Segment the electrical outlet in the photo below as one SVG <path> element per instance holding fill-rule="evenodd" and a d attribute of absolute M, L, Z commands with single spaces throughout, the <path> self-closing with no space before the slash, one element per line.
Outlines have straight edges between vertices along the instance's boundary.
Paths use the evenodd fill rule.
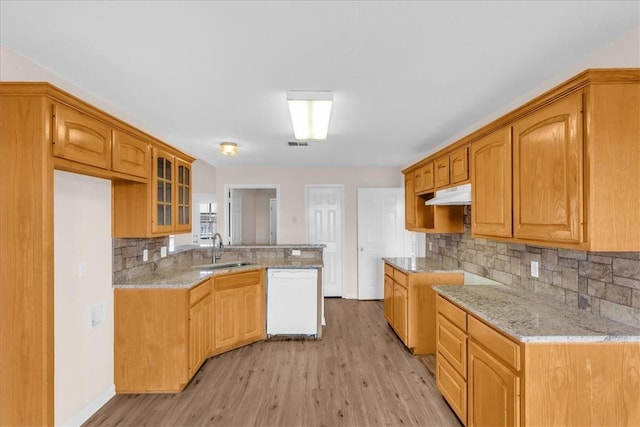
<path fill-rule="evenodd" d="M 147 262 L 148 260 L 148 250 L 146 249 L 144 249 L 142 254 L 143 262 Z"/>
<path fill-rule="evenodd" d="M 531 276 L 537 278 L 539 277 L 539 273 L 538 266 L 539 266 L 537 261 L 531 261 Z"/>
<path fill-rule="evenodd" d="M 433 247 L 432 242 L 428 242 L 428 250 L 431 251 L 433 250 Z"/>
<path fill-rule="evenodd" d="M 291 253 L 292 256 L 300 256 L 301 254 L 301 250 L 299 250 L 293 249 Z"/>
<path fill-rule="evenodd" d="M 161 252 L 160 254 L 161 258 L 163 258 L 167 256 L 167 248 L 166 246 L 162 246 L 161 248 Z"/>

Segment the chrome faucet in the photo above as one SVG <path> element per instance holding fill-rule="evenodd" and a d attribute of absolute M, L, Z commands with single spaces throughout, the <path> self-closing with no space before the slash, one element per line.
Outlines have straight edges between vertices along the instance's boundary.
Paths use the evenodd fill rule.
<path fill-rule="evenodd" d="M 214 264 L 221 258 L 221 254 L 216 252 L 216 248 L 222 249 L 223 247 L 222 238 L 220 234 L 216 232 L 212 239 L 212 263 L 215 263 Z M 216 237 L 218 240 L 218 246 L 216 246 Z"/>

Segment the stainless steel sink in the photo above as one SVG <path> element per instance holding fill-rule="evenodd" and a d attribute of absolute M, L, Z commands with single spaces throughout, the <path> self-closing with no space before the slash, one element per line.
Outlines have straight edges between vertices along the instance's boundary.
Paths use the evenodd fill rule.
<path fill-rule="evenodd" d="M 210 264 L 199 265 L 194 268 L 203 272 L 213 271 L 221 269 L 227 269 L 236 267 L 251 266 L 257 264 L 250 262 L 234 262 L 230 263 Z"/>

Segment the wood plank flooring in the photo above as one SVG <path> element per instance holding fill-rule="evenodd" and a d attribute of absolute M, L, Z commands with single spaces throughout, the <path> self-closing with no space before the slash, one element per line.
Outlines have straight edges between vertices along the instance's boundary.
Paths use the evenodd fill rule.
<path fill-rule="evenodd" d="M 436 389 L 435 380 L 418 358 L 408 352 L 384 320 L 382 304 L 377 301 L 327 299 L 325 305 L 327 323 L 321 341 L 282 340 L 261 342 L 211 358 L 203 366 L 185 390 L 178 394 L 117 395 L 87 421 L 84 426 L 256 426 L 462 426 Z"/>

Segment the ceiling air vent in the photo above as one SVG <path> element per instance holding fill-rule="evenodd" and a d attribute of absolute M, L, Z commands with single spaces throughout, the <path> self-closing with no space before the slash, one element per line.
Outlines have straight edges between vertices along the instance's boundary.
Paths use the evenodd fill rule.
<path fill-rule="evenodd" d="M 288 144 L 289 146 L 294 147 L 304 147 L 308 146 L 308 144 L 307 142 L 303 142 L 289 141 Z"/>

